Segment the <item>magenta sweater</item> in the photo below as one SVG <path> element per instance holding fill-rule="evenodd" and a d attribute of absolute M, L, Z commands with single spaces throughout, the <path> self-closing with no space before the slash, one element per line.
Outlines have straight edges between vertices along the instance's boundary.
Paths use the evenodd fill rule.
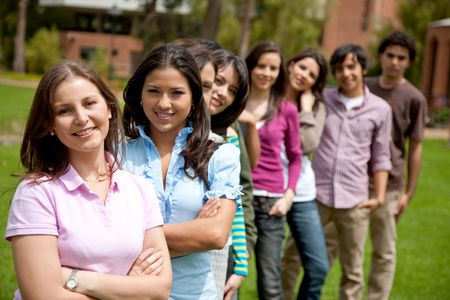
<path fill-rule="evenodd" d="M 280 154 L 283 144 L 289 161 L 288 179 L 288 183 L 287 187 L 295 191 L 301 168 L 301 149 L 300 145 L 297 109 L 293 104 L 283 100 L 278 110 L 270 121 L 266 123 L 258 130 L 261 148 L 261 153 L 258 165 L 252 171 L 253 184 L 255 189 L 261 189 L 273 193 L 284 193 L 284 184 L 282 163 Z"/>

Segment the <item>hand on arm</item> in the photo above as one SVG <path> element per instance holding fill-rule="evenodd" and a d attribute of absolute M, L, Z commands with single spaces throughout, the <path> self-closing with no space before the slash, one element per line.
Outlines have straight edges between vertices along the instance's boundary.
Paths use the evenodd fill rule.
<path fill-rule="evenodd" d="M 221 199 L 208 199 L 208 200 L 202 208 L 199 213 L 197 217 L 198 218 L 205 218 L 212 217 L 216 216 L 220 208 L 221 204 Z"/>
<path fill-rule="evenodd" d="M 136 262 L 141 263 L 134 264 L 130 271 L 131 276 L 107 274 L 78 270 L 78 285 L 76 292 L 82 294 L 101 299 L 167 299 L 169 296 L 172 278 L 172 276 L 169 253 L 164 238 L 162 227 L 156 227 L 146 231 L 143 248 L 144 250 Z M 162 265 L 152 272 L 151 266 L 155 266 L 155 262 L 151 263 L 156 257 L 148 254 L 152 251 L 146 251 L 152 247 L 156 253 L 160 252 L 162 256 Z M 67 278 L 70 271 L 64 268 L 61 275 Z M 150 257 L 150 261 L 145 261 Z M 160 260 L 161 258 L 156 259 L 156 261 Z"/>
<path fill-rule="evenodd" d="M 285 193 L 283 197 L 278 199 L 274 204 L 270 210 L 268 215 L 274 215 L 280 217 L 286 215 L 290 208 L 292 204 L 295 195 L 294 191 L 290 188 L 288 188 Z"/>
<path fill-rule="evenodd" d="M 311 112 L 314 104 L 315 102 L 315 97 L 310 88 L 302 93 L 300 103 L 302 112 Z"/>
<path fill-rule="evenodd" d="M 417 184 L 420 172 L 420 168 L 422 156 L 422 141 L 410 139 L 409 142 L 408 161 L 407 174 L 407 178 L 406 193 L 402 194 L 398 202 L 397 206 L 397 210 L 395 214 L 396 222 L 398 222 L 402 214 L 409 204 L 414 194 Z"/>
<path fill-rule="evenodd" d="M 386 171 L 375 171 L 373 175 L 374 179 L 375 191 L 375 198 L 373 198 L 366 200 L 362 202 L 358 205 L 358 208 L 368 208 L 371 210 L 373 210 L 380 206 L 384 204 L 386 188 L 388 176 L 388 172 Z"/>
<path fill-rule="evenodd" d="M 164 257 L 161 251 L 157 251 L 153 248 L 148 248 L 142 252 L 136 260 L 127 275 L 133 276 L 146 275 L 158 275 L 162 270 L 164 259 Z"/>

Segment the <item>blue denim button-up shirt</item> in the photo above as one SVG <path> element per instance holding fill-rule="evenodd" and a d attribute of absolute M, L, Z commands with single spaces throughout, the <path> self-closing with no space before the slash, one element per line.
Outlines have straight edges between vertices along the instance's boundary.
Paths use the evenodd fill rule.
<path fill-rule="evenodd" d="M 192 131 L 192 127 L 186 127 L 180 131 L 175 142 L 166 176 L 166 184 L 164 188 L 161 166 L 161 159 L 155 146 L 143 129 L 139 128 L 140 137 L 127 143 L 126 148 L 126 156 L 124 162 L 124 168 L 136 174 L 143 176 L 152 182 L 156 190 L 165 223 L 180 223 L 195 219 L 207 199 L 219 198 L 224 196 L 229 199 L 235 199 L 237 207 L 241 206 L 239 179 L 240 168 L 239 151 L 233 144 L 224 144 L 219 146 L 210 159 L 208 166 L 208 172 L 209 190 L 199 177 L 192 179 L 184 172 L 184 159 L 181 153 L 186 145 L 188 136 Z M 212 299 L 217 298 L 214 281 L 211 269 L 211 260 L 210 255 L 207 251 L 190 254 L 172 259 L 173 282 L 171 293 L 171 299 Z M 186 170 L 190 173 L 194 170 Z"/>

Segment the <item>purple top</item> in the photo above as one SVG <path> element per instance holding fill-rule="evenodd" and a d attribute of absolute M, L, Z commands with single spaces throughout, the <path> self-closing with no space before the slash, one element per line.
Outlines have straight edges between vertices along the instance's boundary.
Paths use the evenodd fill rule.
<path fill-rule="evenodd" d="M 288 170 L 288 182 L 287 187 L 295 191 L 297 181 L 300 175 L 301 163 L 301 149 L 300 145 L 297 109 L 292 103 L 282 100 L 279 108 L 271 120 L 258 129 L 261 147 L 261 152 L 258 164 L 252 171 L 252 176 L 254 188 L 267 191 L 271 193 L 284 193 L 283 167 L 280 154 L 283 144 L 286 150 L 286 154 L 289 161 Z"/>
<path fill-rule="evenodd" d="M 324 93 L 325 103 L 327 107 L 327 115 L 324 129 L 319 146 L 314 153 L 312 166 L 316 176 L 317 200 L 326 206 L 341 209 L 351 208 L 363 201 L 368 199 L 369 177 L 368 172 L 387 171 L 391 170 L 390 149 L 392 114 L 390 107 L 384 100 L 373 94 L 366 88 L 362 105 L 348 111 L 340 101 L 338 89 L 325 89 Z"/>

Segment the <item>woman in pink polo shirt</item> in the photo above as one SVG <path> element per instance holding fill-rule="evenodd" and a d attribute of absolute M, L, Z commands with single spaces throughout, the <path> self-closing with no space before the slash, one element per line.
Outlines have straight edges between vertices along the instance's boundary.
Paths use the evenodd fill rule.
<path fill-rule="evenodd" d="M 135 299 L 145 298 L 168 299 L 172 275 L 169 255 L 162 228 L 163 221 L 153 186 L 146 180 L 122 170 L 118 161 L 119 142 L 123 139 L 120 109 L 116 98 L 94 72 L 77 63 L 64 61 L 51 68 L 43 77 L 37 89 L 28 119 L 21 148 L 21 162 L 26 172 L 14 195 L 7 224 L 6 237 L 12 244 L 14 262 L 19 288 L 14 299 L 28 298 L 37 299 L 104 299 L 108 298 Z"/>

